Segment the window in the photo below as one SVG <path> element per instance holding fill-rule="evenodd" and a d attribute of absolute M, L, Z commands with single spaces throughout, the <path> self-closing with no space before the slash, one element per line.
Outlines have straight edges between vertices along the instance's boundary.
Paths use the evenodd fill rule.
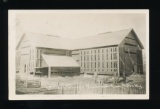
<path fill-rule="evenodd" d="M 102 60 L 104 60 L 104 55 L 102 53 Z"/>
<path fill-rule="evenodd" d="M 107 69 L 108 67 L 108 61 L 107 63 Z"/>
<path fill-rule="evenodd" d="M 111 63 L 111 69 L 112 67 L 112 61 Z"/>
<path fill-rule="evenodd" d="M 96 67 L 96 61 L 95 63 L 95 69 Z"/>
<path fill-rule="evenodd" d="M 87 59 L 89 62 L 89 55 L 87 55 Z"/>
<path fill-rule="evenodd" d="M 98 53 L 98 60 L 100 60 L 100 57 Z"/>
<path fill-rule="evenodd" d="M 114 53 L 114 54 L 114 58 L 116 61 L 117 57 L 116 53 Z"/>
<path fill-rule="evenodd" d="M 104 62 L 102 62 L 102 68 L 104 68 Z"/>
<path fill-rule="evenodd" d="M 28 64 L 25 66 L 27 67 L 26 70 L 28 73 Z"/>
<path fill-rule="evenodd" d="M 91 62 L 92 60 L 92 54 L 91 56 Z"/>
<path fill-rule="evenodd" d="M 24 66 L 24 71 L 26 74 L 26 63 Z"/>
<path fill-rule="evenodd" d="M 112 49 L 111 47 L 111 51 L 112 53 Z"/>
<path fill-rule="evenodd" d="M 95 56 L 95 62 L 96 60 L 96 54 Z"/>
<path fill-rule="evenodd" d="M 111 54 L 111 61 L 112 59 L 112 52 Z"/>
<path fill-rule="evenodd" d="M 102 54 L 104 52 L 102 48 Z"/>
<path fill-rule="evenodd" d="M 114 68 L 117 68 L 117 62 L 115 60 L 114 64 Z"/>

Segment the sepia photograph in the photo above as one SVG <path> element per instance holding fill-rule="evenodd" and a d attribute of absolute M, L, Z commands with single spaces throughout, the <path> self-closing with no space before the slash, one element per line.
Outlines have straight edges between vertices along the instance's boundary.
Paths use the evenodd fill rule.
<path fill-rule="evenodd" d="M 70 100 L 102 99 L 106 100 L 113 99 L 149 99 L 149 10 L 9 10 L 8 13 L 8 54 L 9 65 L 8 70 L 9 96 L 9 100 Z"/>

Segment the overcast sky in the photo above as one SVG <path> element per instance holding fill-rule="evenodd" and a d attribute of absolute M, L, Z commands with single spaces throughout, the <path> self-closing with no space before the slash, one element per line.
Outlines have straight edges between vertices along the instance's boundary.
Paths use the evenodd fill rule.
<path fill-rule="evenodd" d="M 142 13 L 135 14 L 135 13 L 128 14 L 120 13 L 122 14 L 112 13 L 64 13 L 26 13 L 22 14 L 17 14 L 16 17 L 16 24 L 17 36 L 16 41 L 18 41 L 23 33 L 26 32 L 31 32 L 45 34 L 57 35 L 58 36 L 72 38 L 78 38 L 82 37 L 95 35 L 101 33 L 109 31 L 115 31 L 129 28 L 133 28 L 144 46 L 145 48 L 146 44 L 146 15 Z"/>

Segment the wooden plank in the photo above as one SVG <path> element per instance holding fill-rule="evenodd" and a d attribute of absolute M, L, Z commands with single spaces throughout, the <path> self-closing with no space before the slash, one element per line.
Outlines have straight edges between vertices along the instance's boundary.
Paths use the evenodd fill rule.
<path fill-rule="evenodd" d="M 143 51 L 139 50 L 139 60 L 140 58 L 139 62 L 140 60 L 139 64 L 141 65 L 139 65 L 141 73 L 142 71 L 143 73 L 143 63 L 142 52 Z"/>
<path fill-rule="evenodd" d="M 125 45 L 136 46 L 138 45 L 130 43 L 125 42 Z"/>
<path fill-rule="evenodd" d="M 122 54 L 122 59 L 124 63 L 123 70 L 122 74 L 124 71 L 125 73 L 125 67 L 126 63 L 125 60 L 125 56 L 124 47 L 122 47 L 122 52 L 121 56 Z"/>
<path fill-rule="evenodd" d="M 132 45 L 137 45 L 137 44 L 136 40 L 129 39 L 125 39 L 125 43 L 134 44 Z"/>
<path fill-rule="evenodd" d="M 51 67 L 48 67 L 48 78 L 52 77 L 51 76 Z"/>
<path fill-rule="evenodd" d="M 119 47 L 117 47 L 117 66 L 118 76 L 120 76 L 119 65 Z"/>
<path fill-rule="evenodd" d="M 128 53 L 128 52 L 133 53 L 137 53 L 137 48 L 129 48 L 125 47 L 124 51 Z"/>

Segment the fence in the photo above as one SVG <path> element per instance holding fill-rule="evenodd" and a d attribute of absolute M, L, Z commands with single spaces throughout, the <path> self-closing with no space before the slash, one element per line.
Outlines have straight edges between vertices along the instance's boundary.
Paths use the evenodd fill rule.
<path fill-rule="evenodd" d="M 17 75 L 16 78 L 16 87 L 21 88 L 40 88 L 41 86 L 41 82 L 40 78 L 32 78 L 32 76 L 29 80 L 26 76 L 21 76 Z"/>
<path fill-rule="evenodd" d="M 121 86 L 115 86 L 109 87 L 111 86 L 104 86 L 106 85 L 102 86 L 99 85 L 95 86 L 88 86 L 76 85 L 73 85 L 69 86 L 62 86 L 52 87 L 50 86 L 45 88 L 47 89 L 45 93 L 46 94 L 145 94 L 146 92 L 145 93 L 145 88 L 140 88 L 140 89 L 136 87 L 128 87 L 128 88 Z"/>
<path fill-rule="evenodd" d="M 85 85 L 81 83 L 82 84 L 76 83 L 67 85 L 62 82 L 56 82 L 51 80 L 46 81 L 46 79 L 37 78 L 27 79 L 23 79 L 19 77 L 17 77 L 16 82 L 16 87 L 21 88 L 40 88 L 36 90 L 40 90 L 43 89 L 43 94 L 145 94 L 146 92 L 145 88 L 143 87 L 137 87 L 136 85 L 133 87 L 129 87 L 124 84 L 117 85 L 109 84 L 98 84 L 100 83 L 92 84 L 85 84 Z"/>

